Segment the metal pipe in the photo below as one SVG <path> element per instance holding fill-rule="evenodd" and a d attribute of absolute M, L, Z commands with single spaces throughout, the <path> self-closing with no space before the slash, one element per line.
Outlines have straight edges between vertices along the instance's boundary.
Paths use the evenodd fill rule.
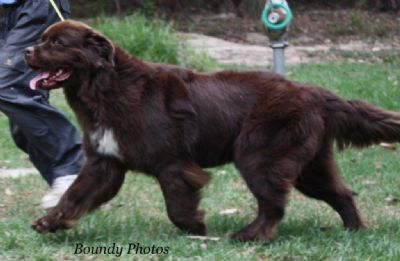
<path fill-rule="evenodd" d="M 285 75 L 285 58 L 284 51 L 285 49 L 288 45 L 287 41 L 286 41 L 282 39 L 280 41 L 274 42 L 270 45 L 273 50 L 273 58 L 274 68 L 274 72 L 281 75 Z"/>
<path fill-rule="evenodd" d="M 277 48 L 273 49 L 274 70 L 276 74 L 285 75 L 285 63 L 284 52 L 284 48 Z"/>

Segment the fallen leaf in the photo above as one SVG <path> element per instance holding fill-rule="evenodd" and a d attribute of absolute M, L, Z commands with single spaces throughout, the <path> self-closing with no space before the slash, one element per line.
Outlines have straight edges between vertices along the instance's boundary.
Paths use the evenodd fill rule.
<path fill-rule="evenodd" d="M 208 248 L 208 244 L 206 243 L 201 243 L 200 246 L 202 249 L 207 249 Z"/>
<path fill-rule="evenodd" d="M 396 198 L 392 196 L 389 196 L 385 198 L 385 201 L 388 203 L 396 203 L 400 201 L 399 198 Z"/>
<path fill-rule="evenodd" d="M 229 208 L 231 209 L 226 209 L 219 212 L 219 214 L 224 215 L 230 215 L 235 213 L 239 211 L 235 208 Z"/>
<path fill-rule="evenodd" d="M 361 182 L 363 183 L 361 184 L 368 185 L 375 185 L 377 182 L 373 180 L 365 180 Z"/>
<path fill-rule="evenodd" d="M 201 236 L 187 236 L 187 238 L 197 240 L 201 240 L 205 241 L 208 240 L 213 241 L 217 241 L 221 239 L 219 237 L 215 237 Z"/>
<path fill-rule="evenodd" d="M 389 150 L 396 150 L 396 145 L 388 143 L 380 143 L 379 145 L 383 148 Z"/>
<path fill-rule="evenodd" d="M 27 192 L 29 191 L 25 192 L 22 192 L 20 195 L 24 197 L 28 197 L 33 193 L 31 192 Z"/>

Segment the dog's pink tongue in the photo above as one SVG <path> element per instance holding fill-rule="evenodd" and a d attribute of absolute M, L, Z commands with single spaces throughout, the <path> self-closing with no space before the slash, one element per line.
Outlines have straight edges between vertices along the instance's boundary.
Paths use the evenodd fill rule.
<path fill-rule="evenodd" d="M 38 83 L 40 80 L 48 78 L 50 74 L 47 72 L 43 72 L 45 73 L 41 73 L 35 77 L 30 81 L 30 87 L 32 90 L 36 90 L 37 88 Z"/>

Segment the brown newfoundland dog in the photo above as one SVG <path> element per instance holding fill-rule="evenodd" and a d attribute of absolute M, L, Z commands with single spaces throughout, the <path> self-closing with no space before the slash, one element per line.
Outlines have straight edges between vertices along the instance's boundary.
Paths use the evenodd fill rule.
<path fill-rule="evenodd" d="M 187 69 L 166 65 L 149 63 L 129 55 L 112 43 L 109 39 L 82 23 L 67 20 L 51 26 L 43 35 L 41 44 L 26 49 L 27 64 L 43 73 L 31 81 L 31 88 L 48 89 L 63 87 L 68 102 L 74 111 L 84 132 L 84 148 L 87 160 L 77 179 L 61 199 L 58 205 L 45 216 L 32 224 L 33 229 L 41 233 L 72 227 L 78 219 L 114 197 L 123 183 L 125 174 L 129 170 L 141 171 L 157 179 L 164 195 L 169 218 L 179 228 L 193 234 L 206 235 L 206 228 L 203 222 L 204 213 L 198 209 L 201 190 L 211 178 L 202 168 L 234 162 L 258 202 L 258 216 L 252 223 L 233 235 L 234 239 L 268 241 L 277 233 L 277 225 L 283 216 L 289 190 L 294 187 L 306 195 L 324 201 L 340 214 L 346 228 L 357 230 L 365 227 L 353 200 L 352 192 L 344 184 L 339 175 L 334 161 L 333 144 L 335 140 L 341 149 L 349 146 L 362 147 L 383 141 L 390 142 L 400 141 L 400 115 L 380 109 L 360 100 L 345 100 L 324 89 L 290 81 L 275 74 L 263 72 L 238 72 L 226 71 L 208 74 L 200 74 Z"/>

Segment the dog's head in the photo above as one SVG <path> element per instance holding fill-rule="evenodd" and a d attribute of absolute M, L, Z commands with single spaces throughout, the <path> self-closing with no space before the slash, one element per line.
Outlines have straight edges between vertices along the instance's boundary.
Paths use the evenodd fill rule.
<path fill-rule="evenodd" d="M 82 23 L 70 20 L 57 23 L 49 27 L 42 35 L 42 43 L 25 49 L 25 58 L 28 65 L 33 69 L 41 72 L 38 76 L 31 80 L 30 85 L 31 89 L 51 89 L 63 86 L 64 87 L 82 82 L 82 77 L 91 73 L 99 68 L 112 68 L 114 64 L 115 47 L 111 41 L 103 35 Z"/>

